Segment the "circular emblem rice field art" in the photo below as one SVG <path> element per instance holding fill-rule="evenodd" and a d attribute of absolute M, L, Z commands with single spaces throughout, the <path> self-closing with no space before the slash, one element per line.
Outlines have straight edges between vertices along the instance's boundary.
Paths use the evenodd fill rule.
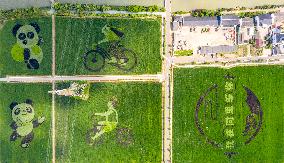
<path fill-rule="evenodd" d="M 249 145 L 260 133 L 263 123 L 263 109 L 259 100 L 255 92 L 248 87 L 249 86 L 242 85 L 242 87 L 236 87 L 236 83 L 235 76 L 227 74 L 224 78 L 223 82 L 218 83 L 208 86 L 208 89 L 201 93 L 196 105 L 194 114 L 195 126 L 199 134 L 205 143 L 218 149 L 224 153 L 229 158 L 231 158 L 238 154 L 238 149 Z"/>

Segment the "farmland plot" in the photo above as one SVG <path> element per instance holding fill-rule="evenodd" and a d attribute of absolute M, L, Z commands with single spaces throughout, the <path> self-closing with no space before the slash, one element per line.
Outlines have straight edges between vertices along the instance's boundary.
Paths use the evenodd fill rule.
<path fill-rule="evenodd" d="M 105 74 L 109 75 L 126 74 L 155 74 L 161 71 L 161 59 L 160 55 L 161 41 L 161 37 L 160 24 L 159 20 L 149 19 L 126 19 L 104 18 L 79 18 L 57 17 L 56 20 L 56 38 L 57 42 L 56 49 L 56 63 L 57 61 L 56 69 L 57 75 L 92 75 L 97 74 L 101 75 Z"/>
<path fill-rule="evenodd" d="M 174 127 L 173 142 L 173 158 L 174 162 L 182 162 L 186 161 L 197 162 L 224 162 L 228 161 L 245 162 L 256 162 L 259 160 L 277 162 L 283 162 L 284 122 L 283 118 L 284 112 L 283 104 L 284 98 L 284 88 L 283 84 L 284 74 L 284 70 L 283 66 L 262 66 L 258 67 L 240 67 L 227 70 L 215 68 L 187 69 L 175 69 L 174 98 L 173 129 Z"/>
<path fill-rule="evenodd" d="M 35 160 L 38 162 L 51 162 L 52 155 L 51 140 L 51 97 L 47 93 L 51 88 L 51 86 L 46 84 L 0 84 L 1 105 L 0 118 L 0 162 L 34 162 Z"/>
<path fill-rule="evenodd" d="M 59 162 L 145 162 L 161 162 L 161 86 L 158 84 L 142 83 L 130 84 L 95 84 L 91 84 L 89 101 L 81 101 L 66 97 L 56 97 L 56 160 Z M 68 83 L 57 83 L 57 89 L 67 88 Z"/>
<path fill-rule="evenodd" d="M 47 75 L 51 74 L 51 68 L 52 58 L 51 50 L 52 52 L 51 39 L 51 17 L 42 17 L 38 18 L 20 19 L 7 21 L 4 26 L 0 31 L 0 61 L 1 59 L 0 68 L 0 76 L 13 75 Z"/>

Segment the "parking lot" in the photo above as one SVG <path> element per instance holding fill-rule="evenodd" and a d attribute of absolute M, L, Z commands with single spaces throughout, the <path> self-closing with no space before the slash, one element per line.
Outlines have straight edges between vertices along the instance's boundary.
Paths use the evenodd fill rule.
<path fill-rule="evenodd" d="M 200 46 L 208 46 L 229 45 L 234 45 L 235 39 L 235 31 L 233 27 L 217 27 L 219 28 L 213 27 L 182 27 L 182 28 L 175 32 L 174 35 L 174 49 L 177 50 L 185 50 L 192 49 L 196 54 L 196 52 Z"/>

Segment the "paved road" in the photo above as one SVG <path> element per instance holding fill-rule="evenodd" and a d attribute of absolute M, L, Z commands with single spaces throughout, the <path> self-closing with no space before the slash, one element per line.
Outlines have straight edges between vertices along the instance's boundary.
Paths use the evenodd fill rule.
<path fill-rule="evenodd" d="M 165 0 L 165 7 L 166 11 L 165 22 L 165 26 L 166 30 L 165 39 L 166 44 L 165 49 L 165 55 L 163 63 L 163 75 L 164 79 L 163 86 L 163 134 L 163 162 L 170 163 L 172 162 L 172 107 L 171 100 L 172 102 L 171 95 L 171 80 L 172 76 L 171 71 L 171 47 L 172 43 L 171 26 L 171 1 L 169 0 Z"/>
<path fill-rule="evenodd" d="M 202 63 L 207 62 L 205 63 L 226 62 L 239 62 L 243 63 L 255 61 L 260 60 L 258 59 L 266 60 L 270 59 L 271 60 L 280 59 L 284 59 L 284 55 L 278 55 L 274 56 L 263 56 L 247 57 L 229 58 L 193 58 L 189 56 L 185 56 L 175 57 L 172 58 L 173 63 L 178 65 L 179 64 L 186 64 L 194 62 L 197 63 Z"/>
<path fill-rule="evenodd" d="M 244 10 L 230 11 L 225 11 L 221 13 L 223 14 L 236 14 L 246 12 L 276 12 L 284 9 L 282 8 L 276 8 L 274 9 L 258 9 L 248 10 L 250 9 Z"/>

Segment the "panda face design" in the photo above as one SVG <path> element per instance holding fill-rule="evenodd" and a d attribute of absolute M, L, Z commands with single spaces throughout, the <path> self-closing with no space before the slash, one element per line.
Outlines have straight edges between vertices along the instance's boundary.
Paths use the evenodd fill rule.
<path fill-rule="evenodd" d="M 19 104 L 18 104 L 14 102 L 14 103 L 11 104 L 12 118 L 17 124 L 19 124 L 28 123 L 32 121 L 35 115 L 34 110 L 34 109 L 31 103 L 27 103 L 27 102 Z"/>
<path fill-rule="evenodd" d="M 18 44 L 23 48 L 31 48 L 33 46 L 38 44 L 40 39 L 40 37 L 38 35 L 40 31 L 40 28 L 38 24 L 36 23 L 31 23 L 27 25 L 25 25 L 17 24 L 13 27 L 12 32 L 15 37 L 16 37 L 17 41 Z"/>
<path fill-rule="evenodd" d="M 37 32 L 33 26 L 29 25 L 25 25 L 25 26 L 20 27 L 16 34 L 17 42 L 18 43 L 23 47 L 26 48 L 28 48 L 32 46 L 37 44 L 39 40 L 39 37 Z"/>

